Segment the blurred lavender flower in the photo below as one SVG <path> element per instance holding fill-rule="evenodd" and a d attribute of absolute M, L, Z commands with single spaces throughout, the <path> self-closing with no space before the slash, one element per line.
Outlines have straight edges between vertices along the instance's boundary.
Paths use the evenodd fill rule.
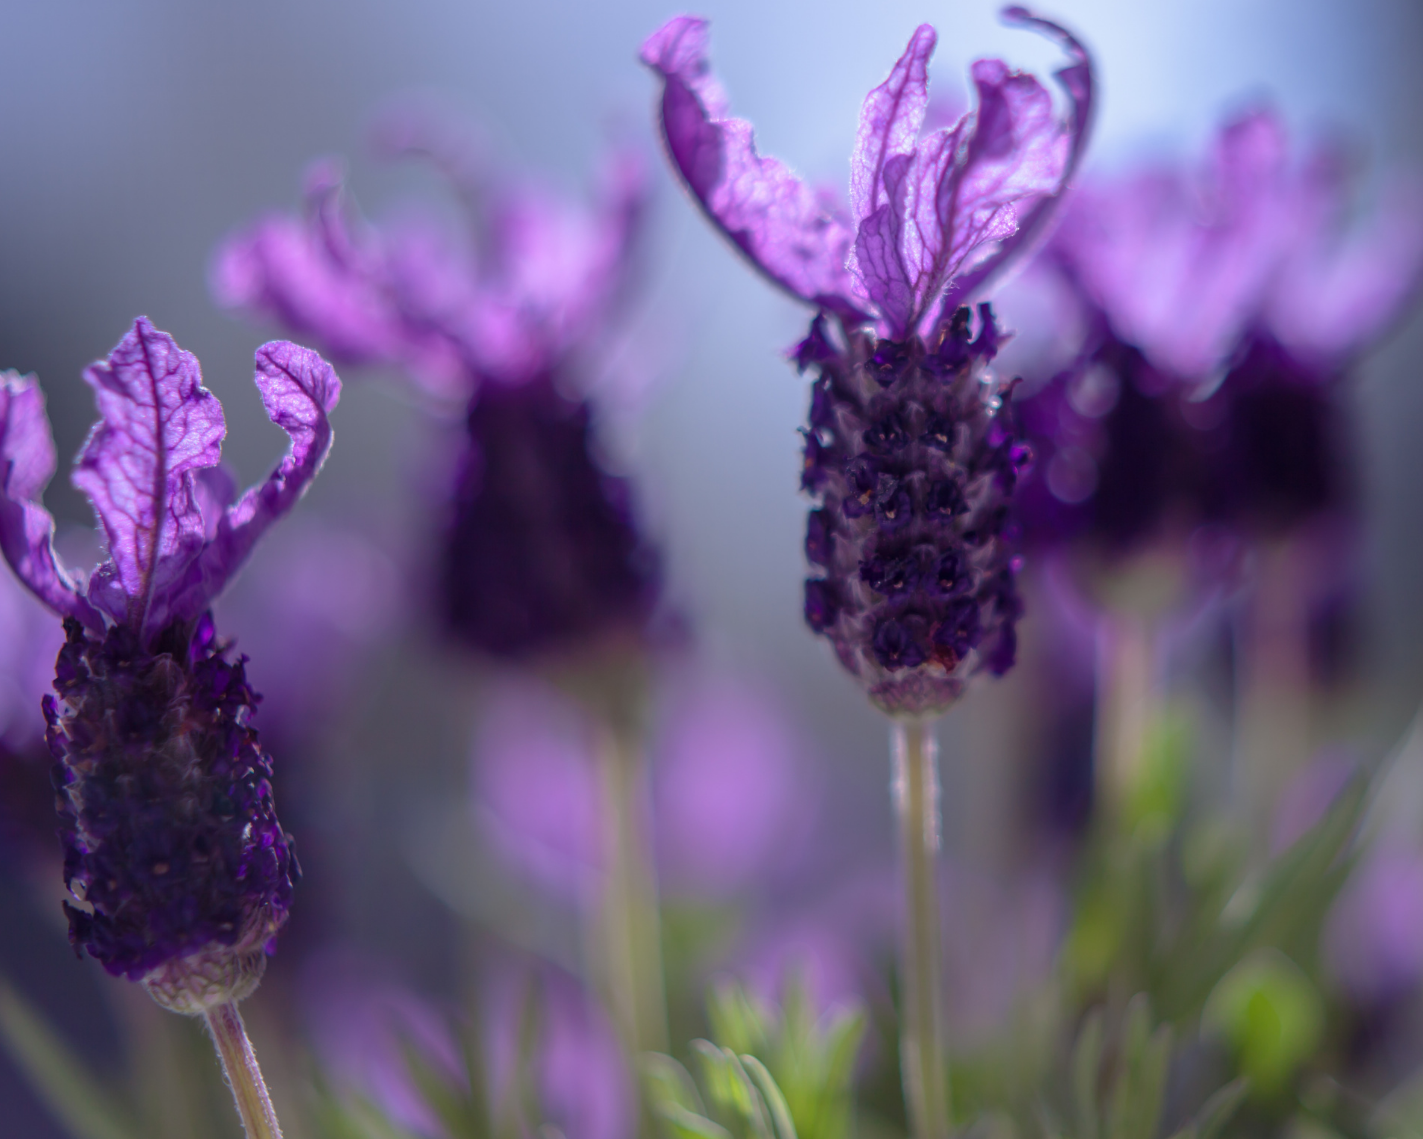
<path fill-rule="evenodd" d="M 1374 1005 L 1414 990 L 1423 978 L 1423 851 L 1395 841 L 1368 852 L 1352 875 L 1330 913 L 1324 933 L 1326 956 L 1334 975 L 1355 998 Z"/>
<path fill-rule="evenodd" d="M 247 671 L 264 698 L 253 720 L 267 740 L 280 740 L 283 752 L 309 746 L 311 729 L 324 722 L 348 692 L 362 651 L 396 623 L 400 604 L 400 568 L 392 561 L 378 534 L 327 520 L 307 518 L 301 527 L 281 532 L 265 549 L 263 558 L 226 593 L 216 608 L 223 625 L 252 659 Z"/>
<path fill-rule="evenodd" d="M 659 871 L 671 891 L 707 898 L 727 897 L 784 875 L 804 848 L 815 819 L 816 789 L 793 734 L 771 702 L 726 678 L 710 678 L 673 701 L 663 729 L 651 746 L 655 772 L 649 809 Z M 481 830 L 512 869 L 556 895 L 579 902 L 596 896 L 595 883 L 606 870 L 600 790 L 590 726 L 577 707 L 547 686 L 508 681 L 492 702 L 475 741 L 474 789 Z"/>
<path fill-rule="evenodd" d="M 1369 227 L 1345 230 L 1351 189 L 1336 150 L 1326 150 L 1293 165 L 1282 124 L 1269 110 L 1256 110 L 1224 125 L 1201 172 L 1160 169 L 1083 187 L 1074 195 L 1046 253 L 1083 306 L 1087 333 L 1076 362 L 1020 408 L 1043 461 L 1023 492 L 1030 538 L 1052 544 L 1080 536 L 1110 556 L 1210 523 L 1226 524 L 1245 537 L 1275 533 L 1347 504 L 1351 483 L 1350 461 L 1337 388 L 1349 365 L 1395 321 L 1416 289 L 1423 263 L 1423 196 L 1401 183 L 1392 187 Z"/>
<path fill-rule="evenodd" d="M 490 1110 L 503 1118 L 517 1112 L 518 1079 L 530 1077 L 544 1124 L 551 1124 L 570 1139 L 621 1139 L 628 1134 L 633 1112 L 632 1087 L 613 1029 L 573 978 L 546 967 L 534 975 L 506 968 L 482 986 L 483 1003 L 480 1039 Z M 456 1018 L 348 952 L 330 951 L 310 961 L 302 989 L 319 1056 L 342 1089 L 368 1098 L 398 1125 L 435 1139 L 448 1134 L 411 1072 L 411 1054 L 453 1086 L 468 1092 L 468 1077 L 456 1032 Z M 527 996 L 535 997 L 531 1073 L 517 1071 Z"/>
<path fill-rule="evenodd" d="M 1041 233 L 1075 165 L 1085 139 L 1093 94 L 1086 50 L 1060 28 L 1013 7 L 1008 19 L 1047 32 L 1064 44 L 1074 62 L 1057 74 L 1074 107 L 1070 123 L 1056 120 L 1050 95 L 1034 78 L 987 59 L 973 65 L 979 107 L 953 124 L 920 137 L 928 101 L 927 67 L 937 34 L 921 25 L 887 80 L 866 96 L 852 163 L 850 211 L 812 189 L 778 161 L 757 155 L 750 124 L 728 116 L 726 97 L 709 69 L 706 20 L 673 18 L 644 44 L 642 58 L 664 81 L 660 115 L 669 156 L 707 216 L 771 282 L 819 310 L 794 359 L 816 373 L 805 445 L 804 488 L 822 503 L 810 516 L 805 552 L 823 574 L 806 582 L 806 617 L 886 712 L 914 714 L 941 710 L 956 699 L 969 675 L 984 667 L 999 675 L 1012 665 L 1019 611 L 1008 501 L 1028 456 L 1006 404 L 1010 389 L 986 371 L 1001 339 L 990 310 L 981 305 L 976 333 L 966 304 Z"/>
<path fill-rule="evenodd" d="M 39 388 L 33 378 L 7 373 L 0 384 L 0 452 L 6 475 L 0 491 L 0 546 L 18 578 L 65 620 L 66 641 L 56 661 L 55 690 L 44 702 L 65 853 L 65 883 L 79 905 L 65 903 L 72 941 L 114 974 L 142 981 L 160 1003 L 190 1013 L 243 997 L 260 980 L 267 948 L 286 915 L 298 866 L 272 806 L 270 763 L 248 721 L 257 698 L 246 681 L 243 660 L 231 662 L 207 609 L 268 527 L 293 507 L 323 463 L 332 437 L 327 415 L 339 398 L 340 384 L 331 367 L 310 351 L 279 341 L 257 352 L 255 380 L 269 417 L 291 437 L 291 447 L 269 479 L 231 503 L 231 482 L 217 469 L 225 427 L 221 405 L 202 385 L 198 361 L 141 316 L 108 357 L 85 372 L 102 413 L 77 461 L 73 482 L 88 495 L 107 535 L 109 556 L 82 585 L 59 563 L 53 547 L 54 522 L 39 500 L 57 462 Z"/>
<path fill-rule="evenodd" d="M 306 217 L 271 216 L 226 242 L 214 261 L 213 290 L 222 304 L 262 312 L 297 333 L 314 337 L 339 361 L 395 364 L 436 401 L 466 404 L 466 446 L 449 497 L 441 577 L 444 617 L 451 632 L 476 650 L 505 659 L 525 659 L 610 639 L 641 638 L 660 594 L 659 560 L 637 531 L 629 482 L 609 472 L 597 454 L 591 396 L 601 381 L 600 358 L 611 354 L 613 317 L 626 289 L 645 196 L 641 163 L 624 151 L 610 156 L 592 208 L 564 200 L 542 186 L 495 177 L 479 158 L 441 134 L 428 118 L 407 117 L 385 130 L 387 149 L 433 158 L 467 207 L 473 233 L 468 241 L 423 218 L 379 230 L 352 221 L 334 163 L 317 163 L 308 178 Z"/>

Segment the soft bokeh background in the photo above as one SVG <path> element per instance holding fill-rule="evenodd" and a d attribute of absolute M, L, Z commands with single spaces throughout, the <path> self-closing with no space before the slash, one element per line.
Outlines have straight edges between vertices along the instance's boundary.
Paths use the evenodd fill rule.
<path fill-rule="evenodd" d="M 224 234 L 267 208 L 294 206 L 302 168 L 317 154 L 347 155 L 358 201 L 371 214 L 428 180 L 372 161 L 365 140 L 370 118 L 396 96 L 431 98 L 487 128 L 500 156 L 578 187 L 611 129 L 640 134 L 652 154 L 652 80 L 635 62 L 640 40 L 676 10 L 658 0 L 501 4 L 447 0 L 254 0 L 233 6 L 161 0 L 14 0 L 0 9 L 6 69 L 0 107 L 0 365 L 40 374 L 64 462 L 78 448 L 93 412 L 79 373 L 144 312 L 198 356 L 228 415 L 227 457 L 248 481 L 260 475 L 283 446 L 250 387 L 252 351 L 267 335 L 213 308 L 204 279 L 209 252 Z M 824 805 L 848 857 L 889 858 L 884 725 L 800 621 L 804 504 L 796 492 L 805 386 L 779 355 L 801 335 L 806 314 L 755 279 L 698 217 L 660 166 L 642 340 L 664 374 L 641 408 L 610 425 L 667 551 L 671 590 L 690 619 L 702 665 L 736 674 L 774 699 L 832 785 Z M 431 479 L 424 418 L 385 388 L 349 377 L 332 460 L 292 528 L 314 521 L 357 530 L 378 547 L 351 604 L 369 608 L 370 625 L 347 630 L 354 643 L 384 635 L 342 707 L 326 708 L 319 769 L 299 783 L 299 813 L 325 842 L 361 841 L 364 877 L 341 897 L 298 899 L 428 980 L 452 969 L 460 952 L 412 865 L 407 834 L 465 770 L 464 674 L 389 616 L 387 586 L 427 519 L 418 489 Z M 1197 151 L 1222 112 L 1268 93 L 1298 133 L 1342 127 L 1362 141 L 1374 169 L 1423 164 L 1423 7 L 1410 0 L 1063 0 L 1044 11 L 1076 28 L 1095 50 L 1104 95 L 1090 165 L 1109 167 L 1143 151 Z M 961 92 L 966 64 L 988 53 L 1043 71 L 1057 60 L 1051 45 L 999 26 L 992 3 L 711 1 L 714 58 L 739 113 L 755 121 L 761 146 L 815 178 L 843 185 L 858 106 L 922 20 L 938 26 L 937 91 Z M 1354 389 L 1366 466 L 1367 702 L 1346 730 L 1360 755 L 1382 755 L 1406 723 L 1423 688 L 1423 543 L 1416 487 L 1423 476 L 1423 319 L 1416 317 L 1362 368 Z M 85 1014 L 103 977 L 68 958 L 54 913 L 38 909 L 25 882 L 0 881 L 0 964 L 99 1056 L 106 1051 L 104 1020 Z M 995 759 L 1012 690 L 973 701 L 944 726 L 949 848 L 971 863 L 1000 858 L 993 805 L 1010 793 Z M 0 1057 L 0 1135 L 46 1137 L 52 1132 Z M 63 521 L 87 526 L 88 509 L 61 474 L 46 499 Z"/>

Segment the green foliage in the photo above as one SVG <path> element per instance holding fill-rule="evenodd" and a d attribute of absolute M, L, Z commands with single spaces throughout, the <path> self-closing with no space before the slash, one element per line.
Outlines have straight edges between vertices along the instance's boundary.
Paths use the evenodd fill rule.
<path fill-rule="evenodd" d="M 788 984 L 784 1008 L 776 1011 L 731 982 L 716 986 L 708 1000 L 708 1016 L 714 1041 L 698 1040 L 691 1045 L 701 1077 L 701 1089 L 683 1066 L 669 1056 L 653 1054 L 643 1058 L 643 1084 L 652 1111 L 669 1139 L 718 1136 L 739 1139 L 844 1139 L 852 1133 L 853 1105 L 851 1090 L 854 1063 L 866 1023 L 859 1011 L 842 1011 L 822 1026 L 802 985 Z"/>
<path fill-rule="evenodd" d="M 1324 1003 L 1312 981 L 1292 962 L 1277 950 L 1258 950 L 1224 976 L 1207 1001 L 1203 1015 L 1203 1026 L 1220 1032 L 1228 1040 L 1238 1058 L 1239 1068 L 1263 1093 L 1272 1094 L 1282 1089 L 1300 1066 L 1315 1051 L 1323 1038 L 1325 1023 Z"/>

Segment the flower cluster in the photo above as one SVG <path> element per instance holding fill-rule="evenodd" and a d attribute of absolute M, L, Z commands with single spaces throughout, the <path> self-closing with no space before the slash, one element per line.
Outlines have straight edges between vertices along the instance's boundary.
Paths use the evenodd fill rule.
<path fill-rule="evenodd" d="M 981 305 L 976 335 L 966 301 L 981 291 L 1041 234 L 1073 171 L 1086 137 L 1094 92 L 1086 51 L 1062 29 L 1014 7 L 1007 18 L 1045 31 L 1065 45 L 1073 61 L 1057 75 L 1073 107 L 1068 122 L 1057 119 L 1050 94 L 1032 77 L 989 59 L 973 65 L 978 108 L 946 127 L 923 134 L 934 29 L 921 25 L 888 78 L 864 100 L 852 167 L 849 211 L 818 194 L 776 160 L 757 155 L 749 123 L 728 116 L 725 96 L 709 71 L 705 20 L 674 18 L 644 44 L 643 59 L 665 81 L 660 111 L 668 154 L 706 214 L 768 279 L 820 311 L 795 355 L 799 367 L 815 373 L 802 486 L 819 501 L 807 524 L 806 555 L 819 572 L 806 585 L 806 618 L 813 630 L 829 637 L 844 665 L 866 685 L 874 702 L 892 715 L 940 712 L 958 697 L 968 676 L 983 666 L 1001 675 L 1013 662 L 1019 601 L 1008 502 L 1027 459 L 1008 403 L 1012 389 L 987 370 L 1001 339 L 990 309 Z"/>
<path fill-rule="evenodd" d="M 56 663 L 55 692 L 44 704 L 63 839 L 71 940 L 115 974 L 142 981 L 162 1004 L 193 1012 L 244 996 L 260 979 L 267 946 L 285 918 L 298 865 L 273 808 L 269 764 L 248 721 L 257 698 L 214 631 L 207 606 L 242 564 L 264 531 L 295 504 L 322 464 L 332 441 L 327 415 L 339 398 L 340 384 L 331 367 L 309 350 L 277 341 L 258 350 L 255 379 L 269 417 L 290 435 L 291 448 L 267 481 L 232 501 L 232 483 L 218 466 L 225 427 L 221 405 L 202 385 L 198 361 L 141 317 L 109 356 L 85 372 L 102 414 L 79 456 L 73 481 L 89 496 L 108 539 L 109 556 L 82 587 L 58 560 L 53 547 L 54 522 L 38 500 L 57 464 L 40 391 L 34 380 L 7 373 L 0 384 L 0 453 L 6 475 L 0 490 L 0 547 L 19 579 L 64 619 L 67 638 Z"/>
<path fill-rule="evenodd" d="M 610 637 L 641 636 L 661 593 L 659 559 L 637 530 L 628 480 L 607 471 L 596 455 L 592 393 L 598 356 L 607 354 L 609 325 L 628 278 L 645 197 L 641 165 L 627 153 L 613 156 L 593 209 L 569 202 L 540 187 L 501 182 L 423 120 L 402 122 L 393 149 L 433 156 L 470 208 L 471 241 L 423 220 L 378 229 L 353 222 L 332 164 L 317 163 L 308 182 L 306 217 L 271 216 L 226 242 L 214 264 L 214 291 L 222 303 L 263 313 L 299 334 L 314 336 L 338 361 L 396 364 L 437 401 L 464 404 L 467 433 L 449 499 L 440 573 L 445 624 L 452 634 L 480 652 L 511 660 L 538 656 Z"/>

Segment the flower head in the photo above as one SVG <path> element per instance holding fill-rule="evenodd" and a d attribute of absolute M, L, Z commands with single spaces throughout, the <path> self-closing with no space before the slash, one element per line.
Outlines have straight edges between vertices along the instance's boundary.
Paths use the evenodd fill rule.
<path fill-rule="evenodd" d="M 273 316 L 296 333 L 314 336 L 338 359 L 396 365 L 435 398 L 466 405 L 467 438 L 450 494 L 441 570 L 443 617 L 452 634 L 481 653 L 518 659 L 574 648 L 599 638 L 641 631 L 661 593 L 658 560 L 634 524 L 630 483 L 605 469 L 596 454 L 592 394 L 614 313 L 625 292 L 645 198 L 642 164 L 626 151 L 611 156 L 592 207 L 566 200 L 541 186 L 498 176 L 479 159 L 434 132 L 428 119 L 403 119 L 392 149 L 434 158 L 468 208 L 471 233 L 458 236 L 425 219 L 376 229 L 353 218 L 332 163 L 317 163 L 309 179 L 305 218 L 272 216 L 226 242 L 216 258 L 212 282 L 220 301 Z"/>
<path fill-rule="evenodd" d="M 1226 122 L 1200 169 L 1158 168 L 1088 185 L 1075 194 L 1045 253 L 1085 309 L 1087 335 L 1076 362 L 1023 407 L 1042 461 L 1038 483 L 1028 491 L 1029 518 L 1048 540 L 1084 530 L 1114 552 L 1131 548 L 1170 529 L 1222 522 L 1247 536 L 1290 528 L 1348 501 L 1352 478 L 1337 382 L 1403 311 L 1423 277 L 1423 202 L 1417 187 L 1396 181 L 1367 225 L 1346 227 L 1351 188 L 1337 148 L 1327 147 L 1299 162 L 1292 159 L 1283 124 L 1274 112 L 1261 108 Z"/>
<path fill-rule="evenodd" d="M 331 368 L 311 351 L 286 343 L 267 343 L 257 354 L 256 382 L 269 415 L 291 438 L 291 447 L 268 480 L 230 503 L 230 483 L 217 467 L 225 428 L 221 406 L 203 386 L 197 360 L 141 317 L 109 356 L 85 372 L 102 412 L 78 459 L 73 481 L 89 496 L 108 539 L 109 557 L 82 586 L 61 564 L 51 544 L 55 524 L 38 500 L 56 465 L 39 386 L 10 372 L 0 384 L 0 456 L 6 461 L 0 492 L 0 547 L 20 580 L 64 619 L 67 638 L 56 663 L 55 692 L 44 705 L 59 804 L 67 886 L 80 905 L 66 904 L 72 941 L 114 974 L 142 980 L 160 1002 L 189 1012 L 245 995 L 260 978 L 265 947 L 285 918 L 297 864 L 273 810 L 269 764 L 248 721 L 257 698 L 246 681 L 242 660 L 230 662 L 205 611 L 269 525 L 295 504 L 323 462 L 332 439 L 327 414 L 339 399 L 340 383 Z"/>
<path fill-rule="evenodd" d="M 983 289 L 1041 234 L 1085 143 L 1094 94 L 1086 50 L 1062 29 L 1014 7 L 1004 15 L 1057 37 L 1073 59 L 1057 76 L 1073 108 L 1068 121 L 1057 120 L 1049 93 L 1033 78 L 992 59 L 973 65 L 978 107 L 949 126 L 921 134 L 928 105 L 927 66 L 937 35 L 921 25 L 887 79 L 865 97 L 853 158 L 848 209 L 815 192 L 779 161 L 756 154 L 750 124 L 732 117 L 706 58 L 707 22 L 690 16 L 673 19 L 645 42 L 641 58 L 664 79 L 660 116 L 669 157 L 707 216 L 773 283 L 820 310 L 794 359 L 816 375 L 805 439 L 803 486 L 820 503 L 809 519 L 805 554 L 818 573 L 806 583 L 805 616 L 882 709 L 897 715 L 940 712 L 958 697 L 968 676 L 984 667 L 1000 675 L 1013 665 L 1019 602 L 1009 500 L 1029 454 L 1019 442 L 1008 398 L 1011 389 L 987 371 L 1002 337 L 987 305 L 981 305 L 976 329 L 965 301 Z"/>

